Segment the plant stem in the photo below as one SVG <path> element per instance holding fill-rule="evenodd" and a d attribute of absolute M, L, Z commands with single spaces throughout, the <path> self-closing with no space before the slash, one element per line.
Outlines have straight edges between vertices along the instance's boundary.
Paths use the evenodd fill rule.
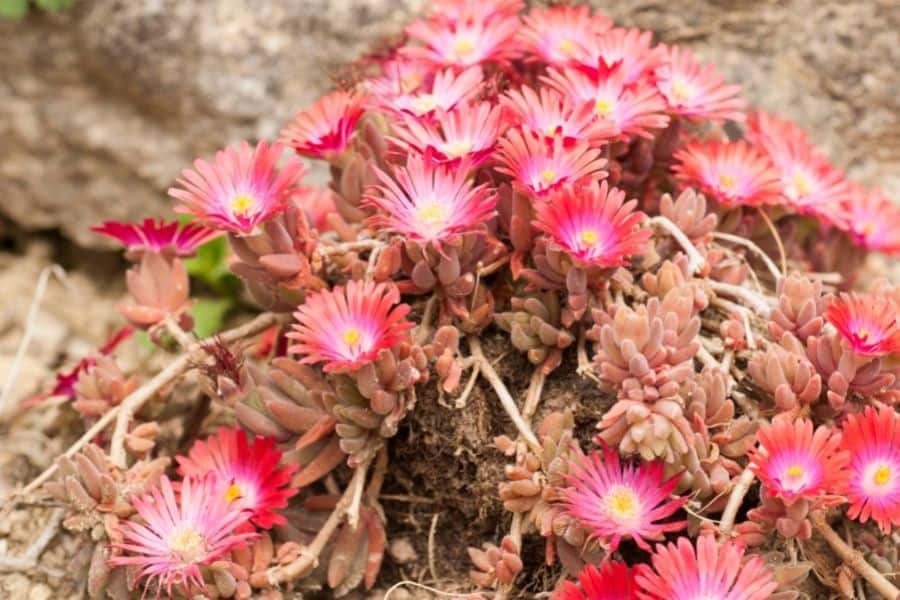
<path fill-rule="evenodd" d="M 754 472 L 748 467 L 743 471 L 731 492 L 720 521 L 719 528 L 722 537 L 727 538 L 731 532 L 737 513 L 740 508 L 747 493 L 755 478 Z"/>
<path fill-rule="evenodd" d="M 692 276 L 705 266 L 706 261 L 682 230 L 677 225 L 667 218 L 662 216 L 655 216 L 648 221 L 651 225 L 665 231 L 677 241 L 688 257 L 688 277 Z"/>

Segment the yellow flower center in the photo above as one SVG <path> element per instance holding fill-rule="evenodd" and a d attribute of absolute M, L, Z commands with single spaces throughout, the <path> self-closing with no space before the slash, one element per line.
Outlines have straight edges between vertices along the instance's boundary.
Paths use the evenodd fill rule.
<path fill-rule="evenodd" d="M 430 112 L 436 108 L 437 108 L 438 104 L 437 98 L 432 94 L 425 94 L 418 96 L 412 100 L 412 106 L 415 112 L 420 115 Z"/>
<path fill-rule="evenodd" d="M 581 233 L 581 239 L 582 243 L 588 246 L 594 246 L 598 241 L 598 236 L 596 232 L 592 230 L 586 230 Z"/>
<path fill-rule="evenodd" d="M 873 478 L 874 482 L 878 485 L 884 485 L 888 483 L 891 479 L 891 469 L 887 466 L 880 466 L 875 472 Z"/>
<path fill-rule="evenodd" d="M 605 117 L 609 116 L 613 110 L 614 107 L 613 102 L 607 99 L 597 99 L 595 102 L 595 112 L 599 115 Z"/>
<path fill-rule="evenodd" d="M 813 191 L 812 183 L 809 178 L 805 173 L 799 172 L 794 174 L 792 180 L 793 186 L 799 196 L 805 196 L 809 194 Z"/>
<path fill-rule="evenodd" d="M 681 80 L 676 80 L 672 82 L 671 89 L 671 94 L 674 99 L 680 102 L 684 102 L 690 100 L 694 95 L 692 87 Z"/>
<path fill-rule="evenodd" d="M 874 234 L 877 229 L 877 224 L 870 222 L 866 222 L 861 225 L 860 229 L 863 234 L 867 236 Z"/>
<path fill-rule="evenodd" d="M 460 58 L 464 58 L 470 55 L 475 50 L 475 43 L 469 38 L 460 38 L 456 40 L 453 48 L 455 55 Z"/>
<path fill-rule="evenodd" d="M 410 92 L 418 88 L 421 84 L 423 79 L 421 75 L 416 73 L 401 77 L 400 82 L 400 86 L 402 91 L 406 92 Z"/>
<path fill-rule="evenodd" d="M 447 214 L 445 207 L 435 201 L 433 201 L 417 209 L 417 215 L 421 221 L 429 225 L 434 225 L 443 223 L 446 220 Z"/>
<path fill-rule="evenodd" d="M 351 346 L 359 343 L 361 336 L 360 331 L 352 327 L 343 334 L 343 340 L 346 344 Z"/>
<path fill-rule="evenodd" d="M 180 555 L 183 561 L 188 562 L 195 562 L 201 559 L 205 551 L 205 540 L 201 534 L 196 530 L 192 528 L 186 528 L 174 533 L 168 540 L 168 544 L 171 550 Z"/>
<path fill-rule="evenodd" d="M 558 47 L 559 51 L 567 55 L 571 55 L 575 50 L 575 44 L 571 41 L 567 39 L 564 39 L 559 42 Z"/>
<path fill-rule="evenodd" d="M 856 337 L 862 340 L 866 340 L 871 336 L 871 332 L 866 328 L 860 328 L 856 333 Z"/>
<path fill-rule="evenodd" d="M 628 520 L 633 519 L 637 516 L 640 504 L 638 497 L 633 490 L 623 486 L 617 486 L 608 494 L 605 500 L 606 508 L 611 515 L 622 520 Z"/>
<path fill-rule="evenodd" d="M 802 476 L 804 472 L 802 467 L 798 465 L 793 465 L 788 468 L 786 472 L 788 476 L 793 478 L 797 478 Z"/>
<path fill-rule="evenodd" d="M 472 145 L 469 141 L 458 140 L 444 145 L 444 151 L 447 156 L 458 158 L 465 156 L 471 151 Z"/>
<path fill-rule="evenodd" d="M 546 169 L 540 175 L 543 180 L 548 184 L 553 182 L 556 178 L 556 174 L 554 170 L 550 169 Z"/>
<path fill-rule="evenodd" d="M 719 184 L 722 189 L 726 191 L 730 191 L 734 189 L 737 184 L 736 178 L 728 174 L 722 173 L 719 178 Z"/>
<path fill-rule="evenodd" d="M 241 216 L 246 214 L 252 210 L 257 203 L 253 197 L 246 194 L 239 194 L 231 200 L 231 210 L 234 215 Z"/>
<path fill-rule="evenodd" d="M 226 502 L 231 502 L 243 496 L 240 488 L 237 484 L 233 483 L 227 488 L 225 495 Z"/>

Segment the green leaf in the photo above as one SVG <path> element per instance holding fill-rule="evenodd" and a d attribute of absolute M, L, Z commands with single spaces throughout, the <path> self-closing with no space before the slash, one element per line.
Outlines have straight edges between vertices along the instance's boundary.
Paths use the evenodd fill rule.
<path fill-rule="evenodd" d="M 204 282 L 218 292 L 225 294 L 234 295 L 239 287 L 237 279 L 231 273 L 228 267 L 227 261 L 229 250 L 226 237 L 219 237 L 199 247 L 194 257 L 185 261 L 185 265 L 190 275 Z"/>
<path fill-rule="evenodd" d="M 209 337 L 222 329 L 226 315 L 232 307 L 234 303 L 232 299 L 228 298 L 216 299 L 218 298 L 199 298 L 190 311 L 194 319 L 194 333 L 201 339 Z"/>
<path fill-rule="evenodd" d="M 34 0 L 37 5 L 44 10 L 54 12 L 66 9 L 72 6 L 74 0 Z"/>
<path fill-rule="evenodd" d="M 0 0 L 0 18 L 17 19 L 22 19 L 28 14 L 28 0 Z"/>

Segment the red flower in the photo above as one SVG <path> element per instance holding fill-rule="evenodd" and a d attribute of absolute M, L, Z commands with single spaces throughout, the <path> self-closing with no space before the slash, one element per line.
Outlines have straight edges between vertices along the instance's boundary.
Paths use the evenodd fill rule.
<path fill-rule="evenodd" d="M 288 337 L 296 342 L 288 351 L 300 354 L 302 363 L 324 363 L 325 372 L 355 370 L 375 359 L 381 350 L 391 348 L 408 338 L 408 330 L 414 325 L 405 319 L 411 309 L 408 304 L 399 304 L 400 296 L 395 286 L 381 283 L 351 281 L 345 287 L 337 286 L 332 290 L 324 290 L 310 295 L 294 314 L 296 321 Z"/>
<path fill-rule="evenodd" d="M 743 110 L 746 104 L 740 97 L 740 87 L 736 85 L 729 85 L 712 65 L 703 65 L 695 60 L 691 51 L 674 46 L 666 49 L 666 61 L 655 70 L 656 86 L 667 102 L 669 112 L 696 121 L 705 120 L 715 122 L 721 122 L 727 119 L 742 121 L 745 117 Z"/>
<path fill-rule="evenodd" d="M 365 95 L 353 92 L 337 91 L 323 97 L 308 109 L 297 113 L 294 118 L 281 133 L 281 142 L 293 148 L 296 152 L 309 158 L 331 160 L 343 153 L 355 134 L 356 125 L 364 113 Z"/>
<path fill-rule="evenodd" d="M 757 435 L 760 446 L 749 451 L 750 467 L 765 486 L 770 497 L 778 497 L 788 505 L 800 499 L 820 500 L 825 496 L 838 494 L 843 490 L 846 479 L 846 469 L 849 459 L 848 454 L 840 449 L 841 433 L 823 425 L 814 430 L 812 422 L 807 419 L 792 420 L 790 416 L 784 415 L 774 419 L 771 425 L 762 425 Z"/>
<path fill-rule="evenodd" d="M 506 17 L 499 16 L 486 20 L 481 18 L 453 23 L 434 21 L 418 20 L 408 25 L 405 31 L 409 37 L 422 43 L 424 46 L 405 46 L 400 48 L 401 55 L 430 62 L 436 65 L 460 68 L 464 68 L 491 61 L 495 62 L 506 63 L 517 55 L 513 39 L 521 24 L 516 16 Z"/>
<path fill-rule="evenodd" d="M 632 538 L 643 550 L 651 549 L 646 540 L 662 540 L 665 533 L 684 529 L 686 521 L 657 523 L 678 511 L 688 499 L 670 496 L 679 478 L 664 479 L 664 467 L 662 461 L 640 462 L 637 466 L 621 463 L 618 452 L 605 448 L 602 455 L 596 451 L 570 463 L 570 473 L 567 479 L 568 487 L 560 489 L 565 512 L 589 532 L 589 538 L 602 540 L 613 552 L 623 538 Z"/>
<path fill-rule="evenodd" d="M 637 600 L 637 588 L 634 581 L 634 574 L 625 563 L 606 559 L 598 567 L 587 563 L 578 576 L 578 584 L 569 581 L 563 582 L 563 587 L 553 594 L 552 600 Z"/>
<path fill-rule="evenodd" d="M 279 467 L 283 453 L 276 448 L 274 438 L 258 436 L 250 443 L 244 430 L 221 428 L 216 435 L 210 437 L 205 441 L 199 440 L 194 443 L 187 456 L 176 456 L 179 474 L 185 477 L 203 478 L 211 473 L 215 481 L 213 495 L 223 497 L 239 509 L 249 511 L 249 518 L 257 526 L 263 529 L 285 524 L 287 520 L 276 511 L 287 506 L 288 501 L 298 490 L 290 485 L 292 473 L 296 470 L 297 464 Z"/>
<path fill-rule="evenodd" d="M 580 183 L 590 179 L 601 179 L 608 173 L 602 170 L 606 163 L 605 159 L 600 158 L 600 151 L 589 147 L 588 143 L 581 143 L 568 148 L 564 146 L 562 138 L 557 137 L 552 144 L 545 143 L 544 139 L 518 129 L 511 129 L 499 143 L 496 156 L 500 164 L 496 170 L 513 178 L 517 186 L 537 197 L 543 197 L 552 190 L 563 185 Z"/>
<path fill-rule="evenodd" d="M 579 68 L 591 76 L 598 77 L 615 68 L 621 72 L 625 85 L 633 84 L 646 77 L 665 60 L 664 50 L 660 48 L 651 48 L 652 40 L 652 32 L 637 29 L 614 28 L 599 36 L 589 47 L 575 51 L 574 58 L 579 64 Z"/>
<path fill-rule="evenodd" d="M 725 206 L 756 206 L 779 203 L 781 196 L 781 187 L 777 171 L 772 166 L 767 157 L 744 141 L 730 142 L 692 142 L 677 151 L 673 157 L 678 161 L 673 167 L 676 177 L 689 185 L 696 186 Z"/>
<path fill-rule="evenodd" d="M 386 80 L 374 80 L 370 85 L 373 101 L 380 110 L 399 114 L 407 113 L 417 117 L 428 117 L 439 111 L 448 112 L 464 105 L 480 93 L 483 82 L 483 73 L 480 67 L 475 66 L 458 73 L 450 69 L 436 73 L 430 82 L 424 83 L 408 91 L 398 91 L 393 88 L 391 82 Z"/>
<path fill-rule="evenodd" d="M 501 108 L 485 102 L 439 115 L 435 125 L 409 115 L 404 115 L 403 126 L 395 129 L 396 137 L 389 138 L 407 153 L 412 150 L 425 155 L 432 161 L 439 164 L 449 163 L 457 167 L 461 161 L 466 160 L 471 168 L 477 167 L 489 157 L 501 132 Z"/>
<path fill-rule="evenodd" d="M 149 218 L 140 223 L 127 223 L 107 221 L 90 229 L 95 232 L 117 240 L 126 246 L 130 257 L 138 260 L 143 251 L 147 251 L 183 257 L 192 256 L 199 246 L 221 234 L 221 232 L 193 223 L 180 226 L 178 222 L 155 221 Z"/>
<path fill-rule="evenodd" d="M 637 200 L 625 201 L 626 195 L 623 191 L 609 187 L 606 181 L 599 183 L 595 182 L 582 187 L 566 186 L 550 194 L 545 201 L 537 203 L 535 227 L 545 233 L 578 264 L 603 267 L 627 265 L 629 256 L 643 254 L 648 239 L 652 236 L 651 230 L 639 228 L 645 217 L 644 213 L 635 210 Z"/>
<path fill-rule="evenodd" d="M 301 160 L 291 157 L 279 171 L 276 164 L 282 152 L 282 145 L 262 142 L 254 149 L 244 142 L 238 148 L 225 148 L 217 153 L 213 164 L 200 159 L 194 162 L 195 170 L 184 169 L 178 182 L 183 189 L 169 188 L 168 195 L 183 202 L 175 208 L 176 212 L 193 214 L 203 223 L 214 229 L 230 231 L 237 234 L 251 234 L 260 224 L 286 209 L 289 196 L 297 191 L 297 182 L 306 172 Z"/>
<path fill-rule="evenodd" d="M 526 26 L 519 32 L 519 37 L 528 53 L 532 55 L 528 58 L 552 65 L 560 65 L 569 64 L 576 52 L 585 53 L 599 35 L 611 29 L 613 24 L 609 18 L 601 14 L 593 14 L 589 6 L 557 5 L 544 8 L 534 8 L 521 18 Z"/>
<path fill-rule="evenodd" d="M 879 356 L 900 351 L 900 317 L 896 303 L 890 297 L 880 294 L 847 294 L 843 293 L 828 304 L 825 315 L 827 320 L 837 329 L 857 354 L 868 356 Z"/>
<path fill-rule="evenodd" d="M 843 207 L 845 211 L 851 235 L 857 245 L 870 250 L 880 251 L 886 254 L 895 255 L 900 255 L 900 206 L 886 197 L 881 189 L 875 188 L 867 192 L 859 186 L 853 186 L 850 197 Z"/>
<path fill-rule="evenodd" d="M 597 119 L 590 105 L 582 103 L 580 108 L 576 109 L 575 104 L 554 90 L 546 87 L 540 87 L 539 93 L 529 87 L 522 87 L 521 90 L 513 90 L 500 97 L 500 102 L 507 110 L 514 124 L 539 136 L 544 136 L 550 144 L 553 137 L 561 137 L 566 145 L 584 141 L 609 139 L 616 136 L 618 131 Z"/>
<path fill-rule="evenodd" d="M 843 428 L 842 446 L 851 456 L 849 481 L 847 488 L 847 497 L 850 503 L 847 516 L 865 523 L 871 517 L 885 534 L 890 534 L 892 526 L 900 526 L 900 418 L 892 407 L 884 406 L 878 409 L 866 407 L 864 414 L 849 414 Z"/>

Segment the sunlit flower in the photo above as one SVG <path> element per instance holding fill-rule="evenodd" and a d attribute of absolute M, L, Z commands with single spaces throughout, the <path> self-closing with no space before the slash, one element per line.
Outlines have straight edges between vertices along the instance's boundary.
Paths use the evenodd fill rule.
<path fill-rule="evenodd" d="M 746 560 L 744 546 L 729 540 L 718 543 L 712 535 L 701 535 L 696 542 L 696 550 L 689 538 L 681 537 L 674 543 L 658 545 L 652 557 L 652 568 L 645 564 L 636 566 L 636 582 L 639 589 L 638 596 L 639 600 L 768 600 L 776 589 L 778 585 L 762 557 L 755 555 Z"/>
<path fill-rule="evenodd" d="M 584 103 L 577 110 L 573 103 L 556 91 L 547 87 L 541 87 L 538 92 L 527 86 L 517 90 L 512 90 L 500 97 L 500 102 L 507 110 L 514 124 L 537 135 L 548 138 L 561 137 L 565 144 L 591 140 L 606 139 L 616 136 L 618 132 L 595 118 L 595 114 L 591 107 Z"/>
<path fill-rule="evenodd" d="M 125 245 L 131 258 L 138 258 L 145 251 L 184 257 L 193 255 L 198 247 L 222 233 L 195 223 L 181 225 L 177 222 L 155 221 L 149 218 L 140 223 L 127 223 L 107 221 L 98 226 L 92 227 L 91 231 L 113 238 Z"/>
<path fill-rule="evenodd" d="M 747 104 L 740 98 L 740 86 L 726 83 L 714 66 L 697 62 L 689 49 L 673 46 L 665 49 L 666 60 L 655 72 L 656 85 L 668 104 L 668 109 L 670 113 L 693 120 L 706 120 L 716 122 L 727 120 L 742 121 L 745 117 L 743 110 Z"/>
<path fill-rule="evenodd" d="M 602 170 L 607 161 L 600 157 L 600 150 L 591 147 L 586 143 L 580 143 L 569 147 L 565 146 L 561 137 L 555 138 L 552 144 L 547 144 L 543 137 L 539 137 L 530 132 L 524 132 L 520 129 L 511 129 L 499 142 L 496 157 L 500 164 L 495 169 L 512 177 L 517 185 L 535 196 L 543 196 L 553 189 L 566 184 L 575 184 L 590 179 L 601 179 L 608 174 Z"/>
<path fill-rule="evenodd" d="M 634 581 L 634 572 L 625 563 L 612 560 L 605 560 L 598 566 L 587 564 L 578 575 L 578 584 L 567 580 L 560 589 L 552 596 L 552 600 L 637 600 L 637 588 Z"/>
<path fill-rule="evenodd" d="M 766 156 L 742 140 L 734 142 L 693 142 L 675 152 L 674 158 L 678 161 L 673 167 L 676 176 L 686 184 L 700 188 L 703 192 L 725 206 L 756 206 L 779 203 L 781 196 L 781 186 L 778 174 Z"/>
<path fill-rule="evenodd" d="M 545 201 L 537 203 L 535 227 L 544 232 L 578 264 L 605 267 L 626 265 L 629 256 L 643 254 L 652 231 L 639 227 L 645 218 L 644 213 L 635 210 L 637 200 L 625 201 L 626 195 L 624 191 L 609 187 L 606 181 L 599 183 L 595 182 L 582 187 L 566 186 L 550 194 Z"/>
<path fill-rule="evenodd" d="M 407 26 L 406 33 L 412 39 L 422 43 L 422 46 L 405 46 L 400 49 L 401 55 L 431 62 L 436 65 L 460 68 L 468 67 L 491 61 L 505 63 L 518 53 L 512 41 L 521 24 L 517 17 L 499 17 L 486 20 L 480 18 L 452 24 L 438 21 L 417 20 Z"/>
<path fill-rule="evenodd" d="M 406 339 L 413 324 L 405 319 L 410 311 L 409 305 L 400 303 L 400 294 L 395 286 L 383 283 L 377 284 L 371 281 L 362 282 L 351 280 L 344 286 L 338 286 L 308 295 L 305 301 L 293 315 L 297 321 L 288 337 L 296 342 L 288 351 L 301 355 L 302 363 L 324 363 L 325 372 L 354 370 L 375 359 L 381 350 L 389 349 Z"/>
<path fill-rule="evenodd" d="M 424 85 L 433 77 L 435 69 L 433 64 L 423 61 L 396 56 L 380 62 L 381 73 L 376 76 L 363 80 L 359 86 L 369 92 L 369 103 L 378 106 L 383 102 L 389 102 L 392 97 L 413 93 Z"/>
<path fill-rule="evenodd" d="M 893 526 L 900 526 L 900 417 L 891 406 L 883 406 L 878 409 L 866 407 L 864 414 L 849 414 L 843 426 L 842 446 L 851 456 L 850 473 L 846 495 L 850 503 L 847 516 L 865 523 L 871 517 L 885 534 L 889 534 Z"/>
<path fill-rule="evenodd" d="M 485 102 L 440 115 L 433 124 L 405 114 L 402 126 L 395 128 L 395 137 L 389 138 L 407 153 L 411 150 L 424 155 L 437 164 L 451 163 L 456 165 L 465 160 L 471 168 L 477 167 L 489 157 L 501 132 L 502 118 L 502 109 Z"/>
<path fill-rule="evenodd" d="M 551 65 L 562 65 L 570 63 L 576 52 L 585 53 L 587 48 L 594 43 L 598 36 L 612 28 L 613 22 L 603 14 L 592 14 L 591 8 L 585 5 L 577 6 L 565 4 L 541 8 L 534 8 L 522 17 L 525 26 L 519 33 L 519 37 L 522 41 L 526 50 L 534 58 Z"/>
<path fill-rule="evenodd" d="M 643 549 L 650 550 L 647 540 L 662 540 L 665 533 L 684 529 L 686 521 L 657 523 L 678 511 L 687 498 L 671 497 L 679 476 L 664 480 L 664 467 L 662 461 L 640 462 L 637 466 L 622 463 L 617 452 L 607 448 L 602 453 L 594 452 L 570 463 L 570 473 L 567 479 L 569 487 L 560 490 L 565 512 L 587 530 L 589 537 L 609 545 L 610 551 L 614 551 L 623 538 L 631 538 Z"/>
<path fill-rule="evenodd" d="M 887 198 L 881 189 L 873 188 L 867 192 L 860 186 L 854 186 L 849 200 L 844 206 L 851 234 L 856 244 L 867 249 L 894 255 L 900 255 L 900 205 Z"/>
<path fill-rule="evenodd" d="M 369 219 L 369 224 L 374 227 L 384 227 L 409 239 L 425 244 L 432 243 L 439 244 L 462 234 L 483 229 L 484 223 L 494 215 L 497 197 L 486 185 L 473 186 L 468 177 L 470 169 L 466 163 L 456 167 L 429 164 L 425 157 L 414 155 L 407 160 L 407 167 L 395 167 L 392 175 L 379 170 L 375 171 L 382 184 L 378 189 L 379 193 L 366 195 L 366 201 L 381 210 Z"/>
<path fill-rule="evenodd" d="M 629 85 L 637 82 L 649 74 L 664 61 L 665 56 L 663 48 L 652 48 L 652 32 L 637 29 L 614 28 L 601 35 L 590 45 L 576 50 L 573 57 L 587 74 L 598 77 L 615 68 L 621 73 L 625 84 Z"/>
<path fill-rule="evenodd" d="M 418 117 L 430 116 L 437 111 L 451 111 L 476 97 L 480 93 L 483 82 L 483 73 L 480 67 L 472 67 L 459 73 L 449 69 L 436 73 L 431 81 L 423 84 L 408 92 L 398 94 L 388 88 L 384 82 L 372 82 L 372 100 L 379 109 L 389 112 L 408 113 Z"/>
<path fill-rule="evenodd" d="M 158 487 L 143 495 L 132 497 L 132 503 L 142 521 L 126 520 L 120 521 L 118 527 L 123 541 L 112 543 L 113 547 L 127 553 L 108 559 L 112 566 L 134 566 L 137 580 L 145 579 L 146 591 L 154 593 L 158 599 L 165 589 L 166 597 L 174 597 L 174 588 L 182 587 L 188 596 L 193 589 L 205 590 L 206 586 L 200 568 L 224 557 L 231 549 L 243 546 L 255 537 L 255 533 L 234 533 L 235 529 L 247 521 L 248 513 L 214 492 L 215 483 L 212 477 L 199 480 L 187 478 L 182 481 L 177 498 L 169 479 L 163 476 Z"/>
<path fill-rule="evenodd" d="M 654 87 L 641 84 L 627 86 L 621 70 L 615 69 L 598 76 L 590 77 L 575 69 L 568 69 L 561 71 L 551 69 L 542 81 L 558 90 L 577 106 L 588 104 L 598 122 L 598 130 L 607 138 L 635 135 L 650 138 L 654 137 L 651 130 L 663 129 L 668 124 L 669 118 L 665 113 L 666 106 L 664 101 Z"/>
<path fill-rule="evenodd" d="M 428 14 L 433 20 L 454 26 L 478 20 L 483 21 L 491 20 L 497 17 L 502 18 L 515 17 L 524 6 L 523 0 L 484 0 L 477 2 L 470 0 L 441 0 L 436 2 L 432 2 L 428 8 Z"/>
<path fill-rule="evenodd" d="M 330 188 L 314 187 L 304 187 L 295 197 L 295 201 L 303 210 L 309 221 L 312 226 L 321 232 L 328 231 L 332 227 L 329 221 L 329 217 L 334 216 L 337 210 L 335 200 L 335 194 Z"/>
<path fill-rule="evenodd" d="M 183 188 L 170 188 L 168 194 L 183 203 L 175 207 L 176 212 L 196 215 L 199 221 L 214 229 L 223 229 L 239 234 L 250 234 L 260 224 L 286 208 L 288 199 L 297 189 L 296 184 L 305 173 L 305 168 L 299 159 L 291 157 L 280 170 L 275 166 L 284 148 L 279 144 L 270 145 L 263 140 L 254 150 L 245 141 L 237 148 L 230 147 L 216 153 L 214 164 L 198 158 L 194 163 L 194 170 L 184 169 L 178 183 Z"/>
<path fill-rule="evenodd" d="M 287 506 L 288 499 L 297 492 L 297 488 L 290 487 L 291 476 L 297 465 L 278 467 L 283 454 L 275 445 L 275 438 L 256 436 L 252 442 L 248 441 L 246 432 L 237 428 L 222 428 L 213 437 L 195 442 L 186 456 L 176 456 L 180 475 L 199 479 L 210 474 L 214 476 L 216 484 L 214 492 L 240 509 L 247 510 L 250 520 L 258 527 L 268 529 L 277 524 L 286 524 L 286 519 L 276 511 Z"/>
<path fill-rule="evenodd" d="M 297 113 L 294 118 L 281 133 L 281 142 L 293 148 L 297 153 L 312 158 L 320 158 L 330 160 L 343 153 L 355 134 L 356 125 L 364 113 L 365 95 L 353 92 L 337 91 L 323 97 L 308 109 Z"/>
<path fill-rule="evenodd" d="M 812 499 L 841 493 L 846 477 L 846 467 L 849 458 L 846 452 L 840 450 L 841 433 L 823 425 L 814 430 L 812 422 L 807 419 L 793 419 L 786 415 L 781 418 L 776 417 L 771 424 L 761 425 L 757 435 L 759 446 L 750 451 L 750 467 L 765 486 L 769 496 L 781 498 L 788 505 L 801 498 Z"/>
<path fill-rule="evenodd" d="M 870 294 L 842 293 L 828 304 L 825 315 L 827 320 L 837 329 L 858 355 L 879 356 L 900 351 L 900 309 L 891 297 L 881 294 Z"/>

